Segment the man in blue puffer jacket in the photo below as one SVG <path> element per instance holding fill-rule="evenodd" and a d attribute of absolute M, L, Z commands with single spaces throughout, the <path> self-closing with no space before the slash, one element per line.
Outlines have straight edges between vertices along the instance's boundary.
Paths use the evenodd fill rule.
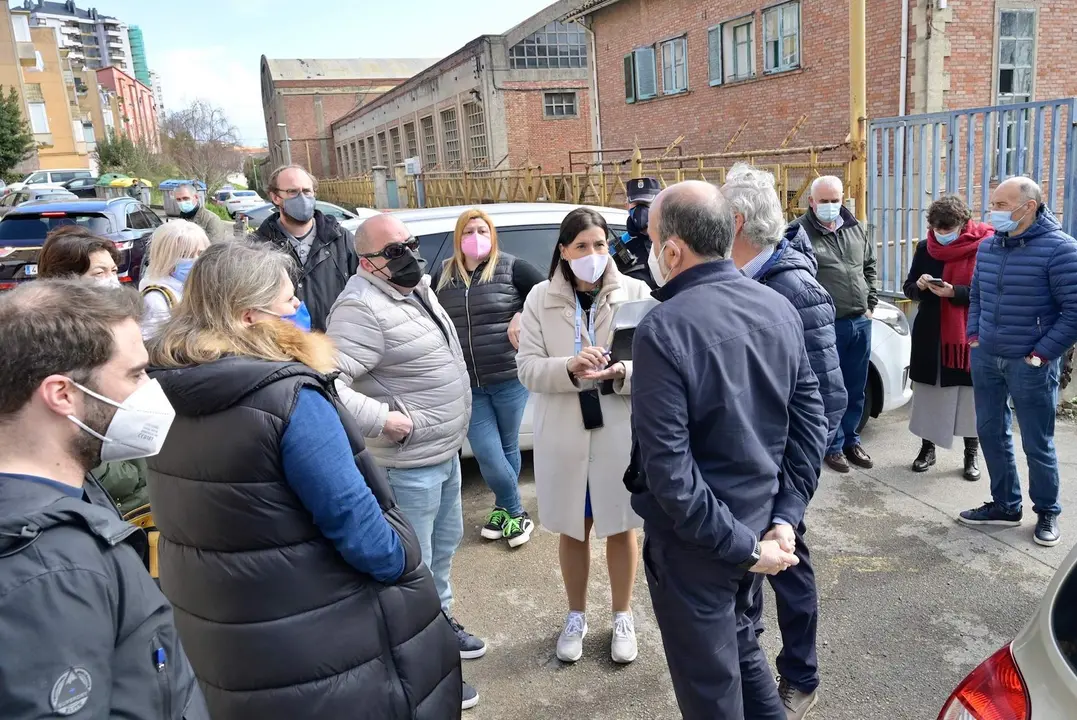
<path fill-rule="evenodd" d="M 728 173 L 722 191 L 735 213 L 735 238 L 731 258 L 744 275 L 772 288 L 789 301 L 797 311 L 804 327 L 804 339 L 810 365 L 818 380 L 827 422 L 827 448 L 833 441 L 848 404 L 836 343 L 834 301 L 815 277 L 817 266 L 806 231 L 796 222 L 783 231 L 785 222 L 773 175 L 766 171 L 739 162 Z M 776 533 L 792 530 L 791 540 L 800 563 L 776 575 L 768 576 L 776 597 L 778 622 L 784 646 L 776 661 L 779 676 L 779 692 L 789 718 L 803 718 L 816 703 L 819 681 L 816 644 L 818 617 L 818 595 L 808 547 L 804 540 L 805 526 L 802 520 L 794 530 L 783 518 L 775 517 L 773 523 L 786 526 Z M 762 632 L 763 595 L 759 591 L 749 614 L 757 632 Z"/>
<path fill-rule="evenodd" d="M 1028 465 L 1029 491 L 1038 520 L 1033 537 L 1038 544 L 1052 546 L 1059 544 L 1059 471 L 1053 436 L 1059 385 L 1061 356 L 1077 341 L 1077 240 L 1061 231 L 1058 221 L 1044 204 L 1041 188 L 1028 178 L 1015 176 L 1001 183 L 992 194 L 990 223 L 996 228 L 995 236 L 980 243 L 971 287 L 967 337 L 971 347 L 971 367 L 975 396 L 978 433 L 991 480 L 992 501 L 959 514 L 961 523 L 1018 526 L 1022 518 L 1022 495 L 1014 453 L 1008 397 L 1013 399 Z"/>

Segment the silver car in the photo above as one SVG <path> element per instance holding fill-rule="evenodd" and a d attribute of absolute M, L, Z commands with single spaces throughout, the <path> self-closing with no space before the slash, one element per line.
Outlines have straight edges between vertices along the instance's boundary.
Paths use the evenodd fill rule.
<path fill-rule="evenodd" d="M 983 662 L 955 690 L 939 715 L 939 720 L 976 720 L 989 718 L 1003 720 L 1070 720 L 1077 717 L 1077 546 L 1062 564 L 1050 583 L 1038 609 L 1014 641 Z"/>

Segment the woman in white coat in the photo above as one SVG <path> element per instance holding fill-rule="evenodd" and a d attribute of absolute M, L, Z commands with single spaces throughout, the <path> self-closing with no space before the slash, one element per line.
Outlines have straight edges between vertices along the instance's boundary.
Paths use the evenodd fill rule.
<path fill-rule="evenodd" d="M 590 558 L 589 536 L 593 527 L 597 536 L 606 538 L 606 556 L 612 591 L 614 630 L 610 657 L 620 663 L 632 662 L 638 654 L 630 606 L 638 559 L 635 531 L 643 522 L 633 511 L 623 479 L 631 451 L 630 405 L 631 361 L 610 364 L 601 344 L 608 335 L 616 305 L 648 297 L 651 289 L 641 281 L 621 275 L 609 256 L 609 231 L 602 215 L 588 208 L 576 208 L 562 222 L 547 281 L 534 286 L 524 305 L 517 362 L 520 381 L 534 396 L 534 463 L 540 523 L 560 535 L 559 560 L 570 610 L 557 643 L 557 657 L 569 663 L 580 659 L 587 626 L 585 614 Z"/>

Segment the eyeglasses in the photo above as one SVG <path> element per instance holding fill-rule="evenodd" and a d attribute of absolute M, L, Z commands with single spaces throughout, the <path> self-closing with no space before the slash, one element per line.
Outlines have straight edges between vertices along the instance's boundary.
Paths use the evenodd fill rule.
<path fill-rule="evenodd" d="M 282 196 L 289 198 L 295 198 L 301 194 L 306 197 L 314 197 L 315 193 L 314 190 L 309 188 L 303 189 L 291 188 L 293 189 L 277 189 L 275 192 Z"/>
<path fill-rule="evenodd" d="M 404 242 L 398 242 L 390 243 L 381 250 L 377 252 L 360 254 L 359 257 L 370 258 L 381 257 L 386 260 L 391 261 L 402 257 L 408 252 L 417 252 L 419 249 L 419 243 L 416 238 L 411 237 Z"/>

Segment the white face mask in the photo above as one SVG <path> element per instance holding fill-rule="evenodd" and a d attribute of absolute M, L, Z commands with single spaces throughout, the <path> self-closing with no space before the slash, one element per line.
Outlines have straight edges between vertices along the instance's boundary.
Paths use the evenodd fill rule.
<path fill-rule="evenodd" d="M 668 282 L 667 277 L 670 270 L 662 268 L 662 260 L 664 244 L 658 248 L 658 253 L 656 256 L 653 252 L 648 254 L 648 266 L 652 276 L 658 286 L 662 287 Z"/>
<path fill-rule="evenodd" d="M 101 462 L 120 461 L 154 456 L 160 452 L 170 427 L 175 417 L 175 412 L 157 380 L 150 380 L 140 386 L 121 404 L 94 392 L 77 383 L 76 387 L 93 398 L 118 408 L 103 437 L 73 415 L 66 417 L 86 432 L 102 441 Z"/>
<path fill-rule="evenodd" d="M 109 275 L 107 276 L 91 278 L 91 282 L 101 287 L 110 288 L 116 288 L 121 287 L 121 283 L 117 275 Z"/>
<path fill-rule="evenodd" d="M 836 202 L 831 203 L 829 202 L 825 203 L 821 202 L 816 204 L 816 216 L 824 223 L 832 223 L 836 221 L 840 214 L 841 204 Z"/>
<path fill-rule="evenodd" d="M 606 253 L 600 254 L 593 254 L 574 259 L 569 261 L 570 267 L 575 276 L 582 281 L 590 283 L 596 283 L 603 275 L 606 269 L 610 256 Z"/>

